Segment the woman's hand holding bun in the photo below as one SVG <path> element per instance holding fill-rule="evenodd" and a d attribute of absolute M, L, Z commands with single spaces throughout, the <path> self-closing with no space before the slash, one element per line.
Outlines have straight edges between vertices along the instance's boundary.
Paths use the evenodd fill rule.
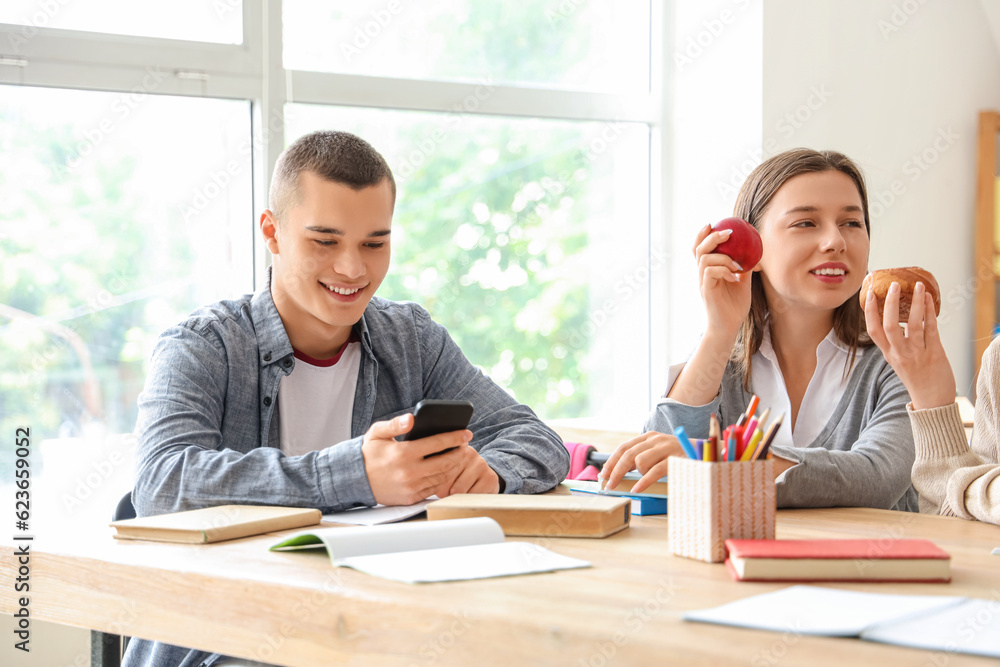
<path fill-rule="evenodd" d="M 868 333 L 907 388 L 914 409 L 926 409 L 948 405 L 954 402 L 956 394 L 956 384 L 952 370 L 941 342 L 937 326 L 937 315 L 940 310 L 940 298 L 937 283 L 928 272 L 912 267 L 902 270 L 890 270 L 869 274 L 860 292 L 865 313 Z M 892 275 L 893 271 L 898 279 L 889 280 L 887 284 L 870 278 L 879 278 L 874 274 Z M 906 301 L 906 331 L 900 326 Z M 908 291 L 904 291 L 902 280 L 906 282 Z M 878 293 L 885 287 L 881 299 Z"/>
<path fill-rule="evenodd" d="M 877 299 L 878 312 L 881 318 L 884 311 L 885 301 L 892 283 L 898 283 L 900 289 L 899 310 L 898 322 L 904 322 L 908 321 L 914 290 L 918 282 L 922 283 L 929 295 L 933 298 L 935 315 L 939 315 L 941 305 L 939 288 L 936 280 L 931 273 L 918 267 L 903 267 L 897 268 L 877 270 L 870 273 L 865 278 L 859 295 L 862 308 L 865 309 L 868 293 L 873 291 Z"/>

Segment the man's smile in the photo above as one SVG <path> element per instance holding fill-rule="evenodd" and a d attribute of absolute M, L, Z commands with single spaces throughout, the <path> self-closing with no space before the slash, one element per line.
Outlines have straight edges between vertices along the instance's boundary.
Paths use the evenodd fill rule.
<path fill-rule="evenodd" d="M 319 284 L 323 286 L 326 290 L 340 300 L 349 301 L 353 300 L 363 291 L 367 284 L 359 286 L 353 286 L 349 287 L 345 286 L 340 286 L 324 283 L 319 280 Z"/>

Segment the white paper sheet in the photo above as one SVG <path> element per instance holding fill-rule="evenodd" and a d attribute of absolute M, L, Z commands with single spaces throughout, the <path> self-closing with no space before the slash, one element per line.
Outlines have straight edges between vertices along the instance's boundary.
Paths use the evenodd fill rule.
<path fill-rule="evenodd" d="M 414 517 L 424 512 L 427 505 L 438 498 L 435 496 L 414 504 L 405 506 L 389 506 L 379 505 L 369 508 L 362 508 L 322 515 L 322 521 L 344 524 L 370 526 L 401 521 Z"/>
<path fill-rule="evenodd" d="M 425 583 L 477 579 L 552 571 L 556 570 L 589 567 L 589 562 L 557 554 L 532 543 L 518 542 L 504 542 L 487 544 L 351 557 L 340 559 L 338 564 L 380 577 L 408 583 Z"/>
<path fill-rule="evenodd" d="M 493 519 L 479 517 L 441 521 L 427 521 L 366 527 L 321 529 L 309 532 L 320 537 L 325 544 L 335 564 L 340 564 L 345 559 L 358 556 L 379 555 L 398 552 L 414 552 L 422 550 L 496 543 L 503 543 L 505 538 L 501 526 Z"/>
<path fill-rule="evenodd" d="M 898 619 L 959 604 L 967 598 L 950 596 L 922 596 L 867 593 L 800 585 L 750 597 L 717 607 L 684 613 L 683 619 L 688 620 L 783 632 L 790 631 L 800 634 L 857 637 L 867 628 L 892 619 Z"/>
<path fill-rule="evenodd" d="M 910 647 L 965 653 L 995 657 L 1000 657 L 1000 600 L 968 599 L 960 604 L 917 617 L 878 625 L 863 632 L 860 637 L 868 640 Z"/>

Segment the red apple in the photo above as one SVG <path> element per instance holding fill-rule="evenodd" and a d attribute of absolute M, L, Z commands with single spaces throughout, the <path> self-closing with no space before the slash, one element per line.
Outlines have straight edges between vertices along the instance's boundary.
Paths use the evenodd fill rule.
<path fill-rule="evenodd" d="M 716 247 L 713 252 L 721 253 L 727 255 L 742 267 L 744 271 L 748 271 L 755 267 L 762 257 L 763 249 L 761 237 L 755 228 L 743 219 L 735 217 L 729 217 L 711 225 L 713 231 L 732 229 L 730 236 Z"/>

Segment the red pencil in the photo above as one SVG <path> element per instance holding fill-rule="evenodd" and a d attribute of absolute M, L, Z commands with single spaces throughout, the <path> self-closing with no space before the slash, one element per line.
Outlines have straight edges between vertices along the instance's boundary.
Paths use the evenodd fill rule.
<path fill-rule="evenodd" d="M 744 442 L 745 426 L 734 426 L 732 433 L 733 438 L 735 441 L 735 456 L 734 460 L 739 460 L 743 453 L 745 447 Z"/>

